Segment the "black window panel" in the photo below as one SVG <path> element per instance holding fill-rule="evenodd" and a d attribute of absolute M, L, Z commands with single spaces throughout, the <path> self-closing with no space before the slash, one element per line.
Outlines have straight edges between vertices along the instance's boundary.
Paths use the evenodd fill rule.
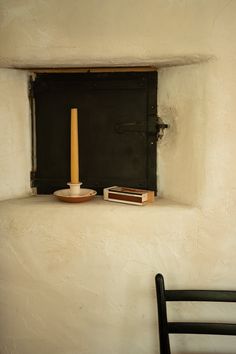
<path fill-rule="evenodd" d="M 33 92 L 35 103 L 36 131 L 36 148 L 37 168 L 32 181 L 39 194 L 49 194 L 58 189 L 67 188 L 67 184 L 70 180 L 70 110 L 73 106 L 78 108 L 80 171 L 80 179 L 83 183 L 82 187 L 94 189 L 101 195 L 104 187 L 118 185 L 156 190 L 156 155 L 155 122 L 157 103 L 157 72 L 147 72 L 135 73 L 102 73 L 58 74 L 38 74 L 33 84 Z"/>

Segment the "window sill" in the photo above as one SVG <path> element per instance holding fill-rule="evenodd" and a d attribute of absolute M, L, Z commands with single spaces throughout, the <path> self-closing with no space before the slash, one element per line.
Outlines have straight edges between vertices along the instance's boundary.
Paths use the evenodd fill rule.
<path fill-rule="evenodd" d="M 114 252 L 122 252 L 134 254 L 135 259 L 149 256 L 145 253 L 144 248 L 148 250 L 152 248 L 157 257 L 162 257 L 163 248 L 167 247 L 171 254 L 176 252 L 176 247 L 180 255 L 183 247 L 191 247 L 191 235 L 195 235 L 199 222 L 199 209 L 164 199 L 156 199 L 154 203 L 143 206 L 137 206 L 106 201 L 100 196 L 95 197 L 92 201 L 76 204 L 60 202 L 52 195 L 42 195 L 4 201 L 0 202 L 0 211 L 1 219 L 0 228 L 1 240 L 5 239 L 14 244 L 22 243 L 34 248 L 33 252 L 45 254 L 56 248 L 59 253 L 64 252 L 67 247 L 79 247 L 85 254 L 96 251 L 99 255 L 108 252 L 106 247 L 114 249 Z M 41 246 L 44 250 L 38 251 Z M 122 260 L 125 255 L 121 255 Z"/>
<path fill-rule="evenodd" d="M 122 214 L 127 215 L 127 211 L 130 213 L 135 213 L 137 216 L 141 214 L 156 214 L 158 211 L 163 212 L 173 210 L 185 212 L 190 212 L 198 210 L 193 206 L 180 203 L 167 199 L 155 197 L 155 202 L 141 206 L 132 205 L 128 204 L 112 202 L 108 201 L 104 201 L 102 196 L 97 196 L 89 202 L 77 203 L 68 203 L 62 202 L 58 200 L 52 195 L 35 195 L 37 196 L 32 196 L 20 198 L 4 200 L 0 202 L 0 209 L 9 208 L 33 208 L 29 210 L 32 210 L 42 208 L 46 210 L 61 210 L 66 212 L 67 210 L 71 211 L 76 212 L 76 209 L 80 213 L 84 211 L 89 212 L 95 213 L 95 210 L 98 214 L 106 211 L 117 212 Z"/>

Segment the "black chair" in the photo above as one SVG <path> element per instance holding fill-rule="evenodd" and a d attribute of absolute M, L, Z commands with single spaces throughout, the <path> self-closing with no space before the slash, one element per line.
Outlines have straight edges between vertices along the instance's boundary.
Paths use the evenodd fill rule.
<path fill-rule="evenodd" d="M 167 316 L 166 301 L 191 301 L 224 302 L 236 302 L 236 291 L 206 290 L 165 290 L 164 279 L 161 274 L 157 274 L 155 278 L 157 298 L 158 315 L 159 325 L 160 354 L 171 354 L 169 338 L 169 334 L 175 333 L 202 334 L 227 335 L 236 335 L 236 324 L 222 323 L 185 322 L 168 322 Z"/>

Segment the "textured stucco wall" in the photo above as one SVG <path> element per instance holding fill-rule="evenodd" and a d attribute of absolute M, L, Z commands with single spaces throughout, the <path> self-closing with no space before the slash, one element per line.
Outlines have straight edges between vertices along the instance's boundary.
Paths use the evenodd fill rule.
<path fill-rule="evenodd" d="M 193 240 L 187 236 L 196 233 L 197 212 L 193 209 L 182 207 L 172 203 L 163 202 L 145 207 L 137 207 L 105 202 L 99 196 L 95 201 L 85 204 L 70 205 L 58 202 L 52 197 L 39 196 L 26 199 L 21 199 L 2 202 L 0 206 L 2 221 L 0 225 L 1 306 L 2 320 L 0 324 L 0 345 L 1 353 L 27 354 L 76 353 L 88 354 L 97 353 L 155 353 L 157 349 L 154 274 L 158 270 L 169 274 L 168 283 L 179 284 L 176 278 L 176 268 L 181 275 L 182 281 L 193 284 L 193 280 L 199 283 L 199 271 L 191 278 L 186 270 L 196 252 Z M 171 228 L 166 221 L 167 214 L 173 226 Z M 179 254 L 186 253 L 183 260 L 179 262 Z"/>
<path fill-rule="evenodd" d="M 0 146 L 0 200 L 15 197 L 24 196 L 31 193 L 30 186 L 30 169 L 31 161 L 30 132 L 30 123 L 29 106 L 27 94 L 27 73 L 25 72 L 13 70 L 1 69 L 0 74 Z"/>
<path fill-rule="evenodd" d="M 164 60 L 181 61 L 186 55 L 195 58 L 215 54 L 215 48 L 212 48 L 210 41 L 218 24 L 218 20 L 226 1 L 204 0 L 177 1 L 169 0 L 149 0 L 145 3 L 141 0 L 122 0 L 118 1 L 96 0 L 83 1 L 67 0 L 46 0 L 33 1 L 29 0 L 0 0 L 0 7 L 1 18 L 0 27 L 0 63 L 4 65 L 35 66 L 39 65 L 52 66 L 62 65 L 69 66 L 87 65 L 143 64 L 160 62 Z"/>
<path fill-rule="evenodd" d="M 163 139 L 158 142 L 158 156 L 157 160 L 158 168 L 157 175 L 159 195 L 163 197 L 167 198 L 191 205 L 200 205 L 203 201 L 202 197 L 205 179 L 205 164 L 206 144 L 205 140 L 206 132 L 206 102 L 208 97 L 206 87 L 206 82 L 208 78 L 208 70 L 211 63 L 201 64 L 169 68 L 160 70 L 159 75 L 158 106 L 158 112 L 163 121 L 169 124 L 169 128 L 165 132 Z"/>
<path fill-rule="evenodd" d="M 213 57 L 209 62 L 181 67 L 164 68 L 160 70 L 159 91 L 159 104 L 161 116 L 173 123 L 160 144 L 158 174 L 162 195 L 193 206 L 187 206 L 161 201 L 143 208 L 105 203 L 101 199 L 82 205 L 70 205 L 59 203 L 51 197 L 35 197 L 1 202 L 0 208 L 1 328 L 0 353 L 29 354 L 56 353 L 67 354 L 84 353 L 144 354 L 157 352 L 154 274 L 159 271 L 167 275 L 167 287 L 236 288 L 235 263 L 236 205 L 235 168 L 236 134 L 236 81 L 235 68 L 236 48 L 235 43 L 236 25 L 234 17 L 236 2 L 225 0 L 194 0 L 120 1 L 59 1 L 0 0 L 0 62 L 2 67 L 25 66 L 52 66 L 109 65 L 190 63 Z M 19 124 L 18 106 L 22 107 L 21 121 L 25 129 L 15 126 L 13 130 L 17 138 L 22 137 L 17 161 L 22 174 L 19 180 L 25 187 L 30 163 L 28 105 L 26 94 L 26 76 L 13 70 L 3 69 L 1 83 L 4 92 L 16 92 L 17 101 L 5 95 L 1 102 L 0 111 L 8 112 L 9 121 L 3 120 L 4 114 L 0 117 L 1 127 L 8 126 L 11 117 L 14 124 Z M 194 345 L 193 352 L 235 353 L 236 338 L 195 337 L 177 336 L 173 341 L 177 353 L 186 352 Z M 235 305 L 195 307 L 189 304 L 188 318 L 225 319 L 235 322 L 236 314 Z M 1 177 L 5 185 L 7 175 L 14 181 L 14 170 L 8 166 L 14 157 L 8 135 L 2 132 L 1 153 L 5 152 L 3 159 L 7 171 Z M 180 313 L 180 304 L 174 307 Z M 3 186 L 0 193 L 7 193 Z"/>
<path fill-rule="evenodd" d="M 98 197 L 92 203 L 72 205 L 58 202 L 51 196 L 37 196 L 32 198 L 5 201 L 0 204 L 1 223 L 0 228 L 0 240 L 1 296 L 0 347 L 1 353 L 28 354 L 47 354 L 56 353 L 63 354 L 126 353 L 153 354 L 158 353 L 158 347 L 154 277 L 156 271 L 165 273 L 167 287 L 208 288 L 235 288 L 235 252 L 236 242 L 235 233 L 236 223 L 228 212 L 220 209 L 216 214 L 162 200 L 145 207 L 138 207 L 107 202 Z M 193 353 L 235 353 L 236 338 L 199 336 L 175 336 L 172 340 L 176 353 L 195 352 Z M 176 312 L 183 319 L 193 320 L 197 319 L 235 321 L 235 305 L 188 305 L 186 313 L 181 315 L 181 306 L 177 304 L 170 307 L 171 319 L 177 319 Z"/>

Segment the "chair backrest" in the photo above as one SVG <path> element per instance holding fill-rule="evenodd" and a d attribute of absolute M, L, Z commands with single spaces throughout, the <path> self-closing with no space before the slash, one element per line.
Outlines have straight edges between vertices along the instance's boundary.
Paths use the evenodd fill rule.
<path fill-rule="evenodd" d="M 224 302 L 236 302 L 236 291 L 206 290 L 165 290 L 164 277 L 160 274 L 157 274 L 155 278 L 157 298 L 158 315 L 159 323 L 159 332 L 160 354 L 171 354 L 169 338 L 169 334 L 174 333 L 208 334 L 223 335 L 236 335 L 236 324 L 224 323 L 215 323 L 193 322 L 168 322 L 166 302 L 171 301 L 191 301 Z"/>

